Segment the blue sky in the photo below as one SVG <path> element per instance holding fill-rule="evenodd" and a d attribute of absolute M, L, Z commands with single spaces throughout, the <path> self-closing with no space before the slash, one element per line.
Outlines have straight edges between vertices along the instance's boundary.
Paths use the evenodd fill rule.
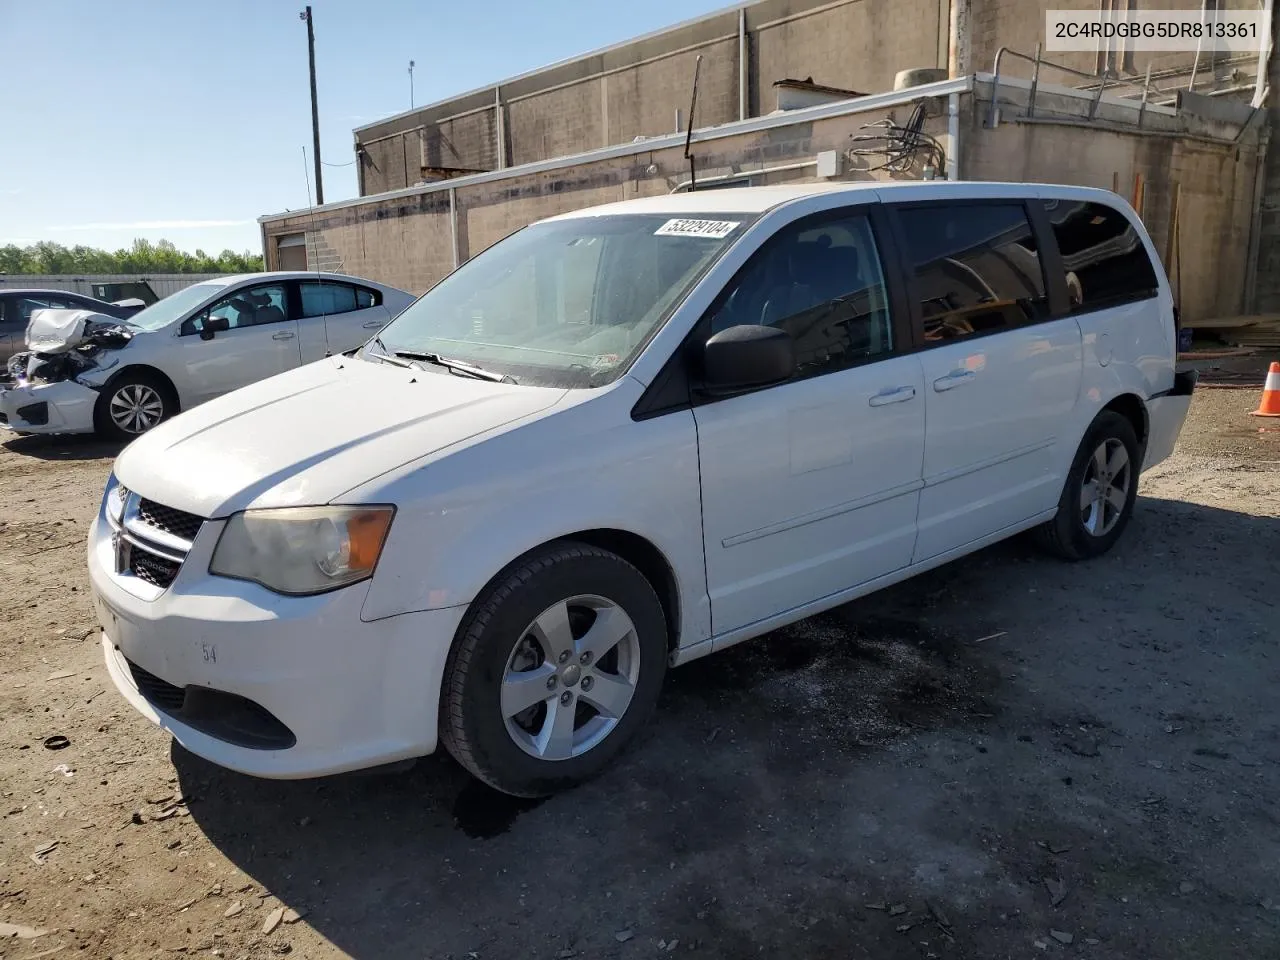
<path fill-rule="evenodd" d="M 5 149 L 0 151 L 0 245 L 44 240 L 117 249 L 138 237 L 171 239 L 180 249 L 261 251 L 256 216 L 308 205 L 302 148 L 311 146 L 305 24 L 297 16 L 306 4 L 292 0 L 224 0 L 211 4 L 172 0 L 0 0 L 4 84 L 0 112 Z M 408 60 L 414 59 L 414 101 L 419 105 L 724 7 L 727 0 L 647 0 L 642 4 L 581 0 L 477 0 L 462 3 L 401 0 L 318 0 L 314 3 L 322 160 L 344 166 L 324 166 L 325 199 L 331 202 L 356 196 L 351 129 L 409 108 Z"/>

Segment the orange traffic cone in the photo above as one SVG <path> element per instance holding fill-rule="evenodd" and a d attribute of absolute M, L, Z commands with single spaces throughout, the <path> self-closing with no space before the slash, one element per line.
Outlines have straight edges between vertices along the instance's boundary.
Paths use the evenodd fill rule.
<path fill-rule="evenodd" d="M 1251 412 L 1251 416 L 1280 417 L 1280 362 L 1272 362 L 1264 386 L 1260 407 L 1256 410 Z"/>

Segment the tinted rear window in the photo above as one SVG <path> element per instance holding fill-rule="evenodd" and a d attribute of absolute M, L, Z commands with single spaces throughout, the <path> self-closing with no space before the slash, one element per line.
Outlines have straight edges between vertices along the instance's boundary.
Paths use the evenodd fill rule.
<path fill-rule="evenodd" d="M 1158 291 L 1157 276 L 1138 231 L 1127 217 L 1113 208 L 1094 202 L 1047 200 L 1045 204 L 1062 258 L 1070 303 L 1074 311 L 1088 311 L 1154 297 Z"/>

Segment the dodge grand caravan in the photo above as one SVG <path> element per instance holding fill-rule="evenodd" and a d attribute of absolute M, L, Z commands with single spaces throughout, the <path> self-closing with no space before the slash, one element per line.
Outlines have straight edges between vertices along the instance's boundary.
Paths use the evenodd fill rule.
<path fill-rule="evenodd" d="M 251 775 L 292 779 L 389 764 L 447 748 L 472 774 L 513 795 L 544 795 L 600 772 L 652 714 L 666 669 L 764 633 L 1033 528 L 1051 550 L 1075 561 L 1113 547 L 1133 513 L 1140 471 L 1169 456 L 1187 412 L 1195 377 L 1175 374 L 1176 322 L 1169 286 L 1139 218 L 1113 193 L 1079 188 L 981 183 L 774 186 L 657 197 L 583 210 L 522 228 L 452 273 L 357 351 L 312 363 L 213 400 L 156 427 L 119 455 L 89 539 L 88 559 L 108 670 L 125 699 L 196 754 Z"/>

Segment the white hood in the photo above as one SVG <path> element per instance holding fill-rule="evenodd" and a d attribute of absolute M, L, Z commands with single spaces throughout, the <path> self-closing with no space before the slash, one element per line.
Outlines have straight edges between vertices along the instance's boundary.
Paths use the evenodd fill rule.
<path fill-rule="evenodd" d="M 508 385 L 451 375 L 442 370 L 407 369 L 372 361 L 335 356 L 265 380 L 194 408 L 143 435 L 124 450 L 114 466 L 119 482 L 149 499 L 208 518 L 222 517 L 246 508 L 322 504 L 391 469 L 548 408 L 563 396 L 566 390 Z"/>
<path fill-rule="evenodd" d="M 100 320 L 109 323 L 117 322 L 113 318 L 88 310 L 78 310 L 45 308 L 33 311 L 26 332 L 26 345 L 29 350 L 44 354 L 57 354 L 67 352 L 83 342 L 85 329 L 90 320 Z"/>

